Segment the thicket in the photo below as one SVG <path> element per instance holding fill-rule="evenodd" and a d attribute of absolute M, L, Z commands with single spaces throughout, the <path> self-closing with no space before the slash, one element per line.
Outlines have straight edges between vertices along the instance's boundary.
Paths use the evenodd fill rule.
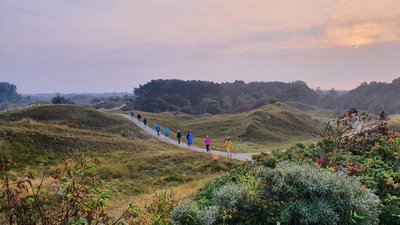
<path fill-rule="evenodd" d="M 0 172 L 3 178 L 2 192 L 0 204 L 1 210 L 5 215 L 3 223 L 27 225 L 30 224 L 126 224 L 127 219 L 137 216 L 137 208 L 133 205 L 129 205 L 126 210 L 121 216 L 114 218 L 108 215 L 106 210 L 110 199 L 112 198 L 113 189 L 105 184 L 99 177 L 95 160 L 85 157 L 80 158 L 78 161 L 66 160 L 62 169 L 46 169 L 40 174 L 36 176 L 30 173 L 22 177 L 15 176 L 14 163 L 8 158 L 1 154 L 0 161 Z"/>
<path fill-rule="evenodd" d="M 356 110 L 352 109 L 348 113 L 344 114 L 326 130 L 326 138 L 317 144 L 305 146 L 303 145 L 296 145 L 284 152 L 276 152 L 271 155 L 263 154 L 255 157 L 256 164 L 271 168 L 274 168 L 281 163 L 288 161 L 299 163 L 315 164 L 326 170 L 334 172 L 339 171 L 345 171 L 348 175 L 358 179 L 366 190 L 370 190 L 378 196 L 383 205 L 382 212 L 379 216 L 380 224 L 396 225 L 400 223 L 400 139 L 397 133 L 389 130 L 387 126 L 387 115 L 382 113 L 379 119 L 375 120 L 366 113 L 360 113 Z M 355 131 L 355 121 L 360 121 L 359 131 Z"/>
<path fill-rule="evenodd" d="M 333 172 L 314 165 L 303 165 L 287 163 L 280 163 L 274 169 L 266 167 L 256 167 L 243 174 L 241 178 L 235 181 L 226 178 L 225 182 L 217 181 L 208 185 L 205 189 L 201 190 L 193 200 L 188 200 L 181 203 L 175 208 L 172 214 L 172 220 L 177 224 L 275 224 L 279 222 L 283 224 L 378 224 L 381 206 L 379 198 L 370 190 L 363 188 L 362 184 L 354 177 L 349 176 L 342 172 Z M 210 186 L 214 187 L 211 192 Z"/>
<path fill-rule="evenodd" d="M 56 96 L 51 99 L 51 103 L 54 104 L 72 104 L 72 102 L 67 98 L 59 94 L 56 95 Z"/>
<path fill-rule="evenodd" d="M 5 82 L 0 82 L 0 103 L 6 103 L 4 102 L 13 103 L 19 102 L 22 98 L 17 92 L 17 88 L 16 85 Z"/>
<path fill-rule="evenodd" d="M 341 108 L 346 108 L 353 107 L 373 113 L 379 113 L 383 110 L 391 114 L 400 112 L 400 100 L 398 96 L 400 89 L 400 78 L 396 78 L 390 83 L 378 82 L 374 81 L 369 83 L 364 82 L 358 87 L 348 92 L 346 95 L 339 97 L 338 101 Z"/>
<path fill-rule="evenodd" d="M 340 112 L 351 107 L 355 107 L 373 113 L 380 113 L 383 109 L 389 113 L 396 113 L 400 112 L 400 102 L 398 95 L 400 88 L 400 78 L 396 78 L 390 83 L 377 82 L 363 83 L 358 87 L 345 93 L 337 91 L 333 88 L 328 91 L 322 91 L 318 88 L 314 90 L 308 87 L 306 83 L 302 81 L 297 81 L 288 83 L 278 82 L 254 82 L 246 83 L 242 81 L 236 81 L 232 83 L 216 83 L 204 81 L 160 80 L 153 80 L 134 89 L 135 99 L 134 106 L 138 109 L 151 112 L 179 111 L 191 114 L 197 114 L 208 113 L 213 114 L 242 112 L 257 108 L 261 106 L 279 101 L 294 101 L 317 106 L 321 108 L 328 109 Z"/>
<path fill-rule="evenodd" d="M 254 164 L 234 170 L 228 175 L 220 178 L 208 184 L 200 190 L 194 198 L 183 202 L 175 208 L 171 218 L 178 224 L 275 224 L 279 222 L 283 224 L 378 224 L 393 225 L 400 224 L 400 139 L 396 133 L 389 130 L 387 126 L 387 115 L 383 113 L 377 119 L 353 109 L 342 115 L 327 128 L 325 133 L 326 137 L 318 143 L 306 146 L 301 144 L 296 145 L 286 151 L 278 151 L 271 154 L 262 154 L 254 157 Z"/>
<path fill-rule="evenodd" d="M 299 81 L 289 83 L 277 82 L 254 82 L 246 84 L 242 81 L 236 81 L 232 83 L 216 83 L 204 81 L 161 80 L 153 80 L 134 89 L 135 99 L 135 107 L 140 110 L 152 112 L 175 111 L 179 111 L 191 114 L 197 114 L 208 113 L 212 114 L 241 112 L 257 108 L 266 104 L 273 103 L 277 101 L 296 101 L 309 104 L 316 102 L 318 97 L 316 93 L 303 82 Z"/>
<path fill-rule="evenodd" d="M 63 167 L 47 167 L 43 171 L 34 173 L 28 171 L 23 177 L 19 168 L 3 153 L 0 157 L 0 173 L 2 177 L 1 195 L 0 202 L 0 223 L 4 224 L 31 225 L 39 224 L 50 225 L 55 224 L 78 225 L 103 224 L 112 225 L 121 225 L 125 224 L 138 225 L 164 225 L 171 224 L 170 218 L 173 210 L 178 200 L 172 193 L 166 192 L 156 193 L 151 203 L 142 209 L 133 203 L 127 205 L 125 210 L 119 215 L 110 214 L 110 204 L 116 191 L 104 181 L 100 179 L 100 175 L 98 169 L 98 160 L 83 156 L 77 160 L 65 159 Z"/>

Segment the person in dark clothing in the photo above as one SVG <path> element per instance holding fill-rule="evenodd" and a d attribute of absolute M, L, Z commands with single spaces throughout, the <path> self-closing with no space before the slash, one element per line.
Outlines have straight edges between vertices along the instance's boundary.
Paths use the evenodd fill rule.
<path fill-rule="evenodd" d="M 178 144 L 180 144 L 180 140 L 182 135 L 181 134 L 180 130 L 178 130 L 176 135 L 178 142 Z"/>
<path fill-rule="evenodd" d="M 141 119 L 141 114 L 139 114 L 138 113 L 137 118 L 139 121 L 140 123 Z"/>
<path fill-rule="evenodd" d="M 134 112 L 133 111 L 130 113 L 131 117 L 134 117 Z"/>
<path fill-rule="evenodd" d="M 143 119 L 144 127 L 146 127 L 147 121 L 147 119 L 145 118 Z"/>

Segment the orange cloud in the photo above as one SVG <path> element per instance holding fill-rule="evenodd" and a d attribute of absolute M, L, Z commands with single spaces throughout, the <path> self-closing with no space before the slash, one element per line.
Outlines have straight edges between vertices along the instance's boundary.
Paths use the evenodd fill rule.
<path fill-rule="evenodd" d="M 396 41 L 400 40 L 400 33 L 396 28 L 397 24 L 392 22 L 382 24 L 371 22 L 353 25 L 349 27 L 339 27 L 341 26 L 328 27 L 326 31 L 326 42 L 332 44 L 341 46 L 358 47 L 365 45 Z"/>

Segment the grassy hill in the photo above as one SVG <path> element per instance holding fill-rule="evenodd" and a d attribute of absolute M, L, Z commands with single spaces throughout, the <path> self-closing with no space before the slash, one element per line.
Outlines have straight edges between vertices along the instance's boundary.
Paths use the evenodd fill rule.
<path fill-rule="evenodd" d="M 281 103 L 271 104 L 245 113 L 198 116 L 189 115 L 178 112 L 151 113 L 143 112 L 137 112 L 147 119 L 150 126 L 154 127 L 156 124 L 160 124 L 162 128 L 169 127 L 172 131 L 172 138 L 179 128 L 185 137 L 187 131 L 191 131 L 195 137 L 195 145 L 203 146 L 203 140 L 206 135 L 210 135 L 214 140 L 213 149 L 223 149 L 223 142 L 225 137 L 232 136 L 235 144 L 235 150 L 240 152 L 263 151 L 274 149 L 285 148 L 301 141 L 308 141 L 314 137 L 325 128 L 325 121 L 329 120 L 331 115 L 314 107 L 299 103 L 291 102 L 286 103 Z"/>
<path fill-rule="evenodd" d="M 100 131 L 103 132 L 110 132 L 115 134 L 119 134 L 127 130 L 131 131 L 130 133 L 139 138 L 150 137 L 144 133 L 136 126 L 131 124 L 125 119 L 118 116 L 98 111 L 91 108 L 74 105 L 42 105 L 40 106 L 34 106 L 0 113 L 0 121 L 18 121 L 26 118 L 52 125 L 63 125 L 72 128 Z"/>
<path fill-rule="evenodd" d="M 143 194 L 170 188 L 178 188 L 182 185 L 195 184 L 195 189 L 211 178 L 227 171 L 238 162 L 226 158 L 216 157 L 182 150 L 172 146 L 162 143 L 143 134 L 141 130 L 127 120 L 120 117 L 77 106 L 63 105 L 48 105 L 0 113 L 0 148 L 1 152 L 11 157 L 20 170 L 37 172 L 49 166 L 56 167 L 60 165 L 64 158 L 75 158 L 83 154 L 98 159 L 100 163 L 100 174 L 102 178 L 116 187 L 117 191 L 127 198 L 135 198 Z M 120 133 L 121 129 L 133 133 L 129 137 L 123 137 Z"/>

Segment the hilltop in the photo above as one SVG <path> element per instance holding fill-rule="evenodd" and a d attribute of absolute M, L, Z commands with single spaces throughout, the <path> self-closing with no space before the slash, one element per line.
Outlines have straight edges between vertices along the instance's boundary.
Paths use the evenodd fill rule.
<path fill-rule="evenodd" d="M 42 105 L 38 106 L 32 106 L 0 113 L 0 120 L 11 121 L 18 121 L 27 118 L 43 123 L 57 125 L 63 125 L 72 128 L 85 129 L 99 131 L 110 132 L 116 134 L 121 134 L 122 131 L 130 130 L 134 133 L 136 137 L 144 138 L 146 135 L 139 129 L 122 118 L 118 116 L 98 111 L 91 108 L 77 105 Z"/>

